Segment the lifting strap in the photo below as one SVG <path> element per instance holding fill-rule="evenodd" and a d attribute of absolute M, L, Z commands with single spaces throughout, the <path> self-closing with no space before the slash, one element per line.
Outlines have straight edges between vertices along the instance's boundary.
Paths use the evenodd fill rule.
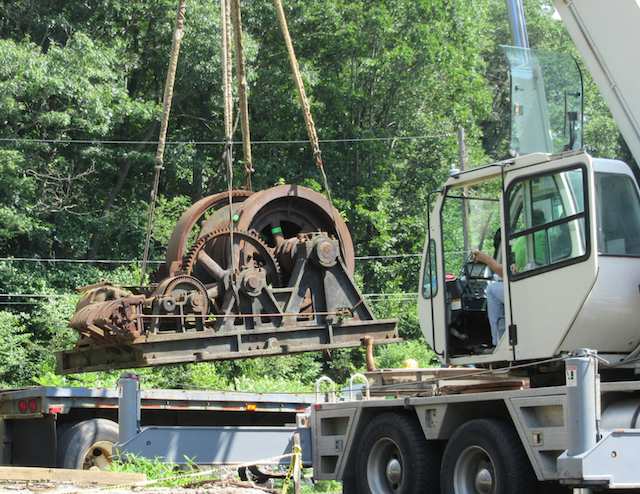
<path fill-rule="evenodd" d="M 243 49 L 240 0 L 220 0 L 220 12 L 222 31 L 222 55 L 221 59 L 223 82 L 225 144 L 223 159 L 226 165 L 230 221 L 231 265 L 234 266 L 232 193 L 233 185 L 233 112 L 231 27 L 233 22 L 234 43 L 236 54 L 236 68 L 238 80 L 239 110 L 242 131 L 246 181 L 245 186 L 250 191 L 252 187 L 251 178 L 253 170 L 249 121 L 246 73 Z M 163 111 L 154 169 L 154 179 L 150 196 L 145 243 L 141 269 L 141 284 L 144 283 L 147 267 L 161 172 L 163 168 L 169 119 L 181 42 L 184 36 L 184 24 L 186 8 L 186 0 L 179 0 L 176 21 L 164 90 L 163 103 Z M 283 5 L 281 0 L 273 0 L 288 54 L 294 81 L 296 86 L 315 162 L 321 173 L 327 197 L 332 207 L 332 215 L 336 215 L 321 153 L 318 137 L 294 48 L 288 27 Z"/>
<path fill-rule="evenodd" d="M 225 140 L 226 146 L 232 145 L 233 131 L 233 106 L 232 83 L 232 63 L 231 44 L 229 0 L 220 0 L 221 33 L 222 33 L 221 57 L 223 88 L 224 110 L 224 122 Z"/>
<path fill-rule="evenodd" d="M 240 0 L 230 0 L 231 4 L 231 19 L 233 24 L 234 40 L 234 45 L 236 57 L 236 74 L 238 87 L 239 110 L 241 121 L 241 126 L 243 142 L 243 150 L 245 174 L 245 188 L 252 191 L 252 173 L 254 172 L 252 160 L 251 139 L 248 110 L 248 102 L 246 72 L 244 54 L 242 31 L 242 20 L 241 15 Z"/>
<path fill-rule="evenodd" d="M 320 171 L 323 181 L 324 188 L 331 207 L 332 217 L 334 223 L 336 223 L 335 216 L 335 210 L 322 157 L 320 147 L 319 140 L 312 115 L 308 98 L 305 89 L 298 62 L 288 27 L 287 21 L 283 5 L 281 0 L 273 0 L 276 12 L 287 50 L 293 77 L 297 90 L 304 117 L 308 135 L 316 165 Z"/>
<path fill-rule="evenodd" d="M 232 82 L 232 59 L 231 36 L 231 11 L 230 0 L 220 0 L 220 12 L 222 32 L 221 54 L 223 86 L 224 106 L 225 150 L 224 148 L 223 159 L 226 166 L 228 200 L 230 239 L 230 270 L 235 266 L 234 251 L 234 243 L 233 198 L 232 194 L 233 186 L 233 105 Z"/>
<path fill-rule="evenodd" d="M 163 99 L 163 111 L 157 148 L 155 157 L 154 176 L 152 188 L 150 195 L 150 202 L 147 221 L 147 228 L 144 247 L 144 251 L 141 268 L 141 284 L 143 284 L 147 269 L 151 238 L 153 230 L 159 185 L 160 176 L 164 163 L 164 155 L 166 144 L 166 139 L 175 81 L 176 72 L 180 49 L 181 42 L 184 36 L 184 24 L 186 9 L 186 0 L 179 0 L 170 56 L 165 83 Z"/>
<path fill-rule="evenodd" d="M 293 45 L 288 26 L 282 2 L 281 0 L 273 0 L 276 10 L 278 20 L 284 39 L 288 54 L 294 80 L 297 90 L 304 117 L 311 146 L 317 168 L 323 169 L 323 165 L 318 136 L 312 116 L 310 106 L 301 75 L 298 62 Z"/>

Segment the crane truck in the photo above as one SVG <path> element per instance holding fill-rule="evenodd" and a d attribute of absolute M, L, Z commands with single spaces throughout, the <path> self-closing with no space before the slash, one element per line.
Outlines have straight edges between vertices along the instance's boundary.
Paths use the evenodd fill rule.
<path fill-rule="evenodd" d="M 422 333 L 444 366 L 439 369 L 373 371 L 357 391 L 354 378 L 343 398 L 319 400 L 287 426 L 152 425 L 140 423 L 141 396 L 136 376 L 124 375 L 120 382 L 118 448 L 123 457 L 131 454 L 180 463 L 186 458 L 199 463 L 287 464 L 299 439 L 303 464 L 313 467 L 313 478 L 342 480 L 346 494 L 503 494 L 545 492 L 640 491 L 640 344 L 638 291 L 640 282 L 640 193 L 637 170 L 620 161 L 594 158 L 582 150 L 582 82 L 575 64 L 529 50 L 520 1 L 508 0 L 517 46 L 506 50 L 511 70 L 513 159 L 454 173 L 439 190 L 433 192 L 433 209 L 428 215 L 418 305 Z M 555 0 L 555 6 L 604 96 L 636 161 L 640 161 L 640 94 L 636 90 L 637 28 L 640 23 L 640 4 L 635 0 Z M 464 243 L 480 250 L 491 250 L 501 278 L 460 251 Z M 498 300 L 487 300 L 491 291 Z"/>
<path fill-rule="evenodd" d="M 513 383 L 446 385 L 462 377 L 432 374 L 430 379 L 421 376 L 413 390 L 405 383 L 387 385 L 385 398 L 316 405 L 311 413 L 314 475 L 319 478 L 343 479 L 348 494 L 434 493 L 451 494 L 500 494 L 565 491 L 640 490 L 640 379 L 639 285 L 640 281 L 640 205 L 637 170 L 620 161 L 594 158 L 581 150 L 582 83 L 574 64 L 528 50 L 520 2 L 509 2 L 517 47 L 506 49 L 511 69 L 513 159 L 453 174 L 434 195 L 434 206 L 428 218 L 419 297 L 419 318 L 424 336 L 445 366 L 468 366 L 466 376 L 478 378 L 500 371 L 529 380 L 521 389 L 513 389 Z M 640 160 L 640 94 L 637 90 L 637 27 L 640 21 L 640 4 L 634 0 L 555 0 L 555 6 L 609 106 L 636 161 Z M 482 264 L 459 253 L 466 228 L 470 247 L 493 250 L 494 261 L 503 269 L 501 282 Z M 495 321 L 491 321 L 491 300 L 487 300 L 490 286 L 502 292 Z"/>

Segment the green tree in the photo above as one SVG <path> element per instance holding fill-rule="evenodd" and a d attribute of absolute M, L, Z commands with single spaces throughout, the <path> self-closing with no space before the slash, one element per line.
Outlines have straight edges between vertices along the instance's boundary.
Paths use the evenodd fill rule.
<path fill-rule="evenodd" d="M 455 132 L 459 125 L 466 127 L 471 165 L 479 165 L 508 156 L 509 110 L 508 80 L 501 45 L 511 43 L 504 0 L 286 0 L 285 6 L 320 137 L 329 140 L 353 138 L 366 140 L 323 143 L 322 148 L 334 200 L 350 226 L 358 254 L 380 256 L 421 252 L 432 192 L 441 185 L 458 156 Z M 138 259 L 141 255 L 155 148 L 152 144 L 101 144 L 95 141 L 155 141 L 177 1 L 109 0 L 91 3 L 84 0 L 0 0 L 0 137 L 30 139 L 35 141 L 0 141 L 0 257 L 54 257 Z M 201 145 L 187 142 L 218 141 L 222 135 L 218 4 L 212 0 L 190 0 L 169 131 L 169 139 L 185 143 L 168 146 L 152 246 L 153 259 L 161 259 L 174 222 L 191 201 L 226 188 L 219 145 Z M 137 267 L 0 261 L 0 293 L 44 294 L 55 298 L 8 297 L 3 326 L 8 338 L 17 337 L 33 365 L 7 375 L 7 384 L 27 384 L 39 372 L 44 383 L 112 383 L 118 373 L 60 379 L 53 376 L 53 350 L 71 345 L 74 336 L 65 325 L 76 299 L 75 288 L 102 279 L 131 284 L 139 282 Z M 306 134 L 271 0 L 243 1 L 246 30 L 252 136 L 257 141 L 305 140 Z M 143 371 L 149 385 L 248 386 L 264 389 L 267 374 L 277 389 L 293 378 L 305 389 L 322 371 L 340 379 L 364 366 L 362 351 L 333 351 L 331 360 L 319 355 Z M 359 261 L 356 276 L 364 294 L 410 294 L 367 298 L 379 317 L 399 317 L 401 334 L 414 341 L 421 336 L 413 298 L 418 286 L 419 257 Z M 282 180 L 322 188 L 308 145 L 296 143 L 254 145 L 255 185 L 259 190 Z M 585 71 L 585 143 L 596 156 L 629 158 L 629 153 L 591 79 Z M 552 0 L 525 0 L 532 47 L 576 53 L 563 25 L 553 19 Z M 395 363 L 402 359 L 391 350 L 380 350 L 382 362 Z M 242 153 L 236 149 L 236 186 L 242 183 Z M 400 349 L 415 355 L 414 342 Z M 422 364 L 431 355 L 417 355 Z"/>

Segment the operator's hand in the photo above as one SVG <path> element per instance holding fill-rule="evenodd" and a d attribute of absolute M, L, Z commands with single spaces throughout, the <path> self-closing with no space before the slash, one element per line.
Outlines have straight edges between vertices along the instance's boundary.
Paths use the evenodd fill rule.
<path fill-rule="evenodd" d="M 493 258 L 488 255 L 485 253 L 479 250 L 473 250 L 472 253 L 472 257 L 473 261 L 487 265 Z"/>

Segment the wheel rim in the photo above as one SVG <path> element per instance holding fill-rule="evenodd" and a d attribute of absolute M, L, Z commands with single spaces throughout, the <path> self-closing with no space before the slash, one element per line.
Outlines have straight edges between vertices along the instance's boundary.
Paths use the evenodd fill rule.
<path fill-rule="evenodd" d="M 478 446 L 470 446 L 464 450 L 457 460 L 454 471 L 454 494 L 495 494 L 497 485 L 495 471 L 492 459 L 484 449 Z"/>
<path fill-rule="evenodd" d="M 367 479 L 370 491 L 379 494 L 393 494 L 401 492 L 404 478 L 403 457 L 397 444 L 391 438 L 380 438 L 374 445 L 370 452 L 367 464 Z"/>
<path fill-rule="evenodd" d="M 106 441 L 99 441 L 90 446 L 85 452 L 83 456 L 83 470 L 108 470 L 112 462 L 113 447 L 113 443 Z"/>

